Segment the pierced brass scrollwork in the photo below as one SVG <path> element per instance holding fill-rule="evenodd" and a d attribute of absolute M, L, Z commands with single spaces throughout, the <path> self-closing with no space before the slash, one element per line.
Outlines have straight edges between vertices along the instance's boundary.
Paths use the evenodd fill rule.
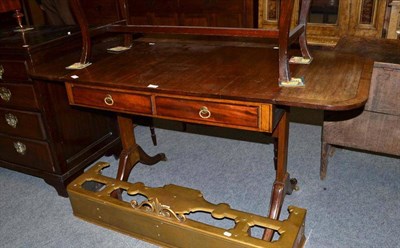
<path fill-rule="evenodd" d="M 5 119 L 8 125 L 14 128 L 16 128 L 18 123 L 18 117 L 11 113 L 6 113 L 5 115 Z"/>
<path fill-rule="evenodd" d="M 0 95 L 1 99 L 7 102 L 8 102 L 12 99 L 11 98 L 12 95 L 10 90 L 4 87 L 0 87 Z"/>
<path fill-rule="evenodd" d="M 143 202 L 139 204 L 136 200 L 131 200 L 131 205 L 134 209 L 138 209 L 143 210 L 147 212 L 155 213 L 157 215 L 162 216 L 166 218 L 174 218 L 180 222 L 184 222 L 186 219 L 185 215 L 181 214 L 176 214 L 169 206 L 161 204 L 157 198 L 154 199 L 156 200 L 143 201 Z"/>
<path fill-rule="evenodd" d="M 68 185 L 68 194 L 70 198 L 74 214 L 83 219 L 113 230 L 119 230 L 132 236 L 137 237 L 170 247 L 188 247 L 192 248 L 215 247 L 236 247 L 257 248 L 261 247 L 278 248 L 288 247 L 297 248 L 303 247 L 305 242 L 304 234 L 306 210 L 290 206 L 288 219 L 283 221 L 275 220 L 255 214 L 232 209 L 227 203 L 213 204 L 205 200 L 200 191 L 171 184 L 156 188 L 148 187 L 141 182 L 133 183 L 118 180 L 101 175 L 102 170 L 110 165 L 104 162 L 99 162 Z M 202 212 L 207 213 L 217 220 L 229 219 L 235 222 L 234 226 L 228 229 L 199 221 L 190 217 L 190 213 Z M 271 242 L 254 237 L 250 234 L 251 228 L 255 226 L 273 230 L 280 234 L 279 239 Z M 129 196 L 144 196 L 146 200 L 132 200 L 129 205 L 123 200 L 116 199 L 112 194 L 117 189 L 124 189 Z M 95 192 L 87 189 L 82 185 L 89 181 L 104 184 L 104 190 Z"/>
<path fill-rule="evenodd" d="M 21 142 L 17 141 L 19 142 L 14 142 L 14 147 L 17 153 L 22 154 L 20 155 L 25 155 L 26 151 L 26 145 Z"/>

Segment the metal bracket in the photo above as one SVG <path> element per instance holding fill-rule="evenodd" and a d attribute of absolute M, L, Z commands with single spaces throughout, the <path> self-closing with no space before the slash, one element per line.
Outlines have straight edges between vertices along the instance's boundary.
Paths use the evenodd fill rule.
<path fill-rule="evenodd" d="M 291 80 L 289 81 L 285 81 L 279 82 L 279 86 L 282 87 L 304 87 L 305 85 L 304 79 L 302 78 L 291 78 Z"/>
<path fill-rule="evenodd" d="M 311 64 L 311 63 L 313 59 L 311 58 L 306 58 L 298 56 L 294 56 L 290 58 L 289 61 L 290 64 Z"/>
<path fill-rule="evenodd" d="M 121 53 L 125 51 L 130 50 L 132 46 L 127 47 L 123 46 L 115 46 L 117 47 L 108 48 L 107 51 L 111 53 Z"/>
<path fill-rule="evenodd" d="M 76 63 L 75 63 L 71 65 L 66 67 L 66 69 L 70 70 L 74 70 L 79 69 L 77 70 L 83 69 L 91 65 L 91 63 L 81 64 L 83 63 L 78 62 Z"/>

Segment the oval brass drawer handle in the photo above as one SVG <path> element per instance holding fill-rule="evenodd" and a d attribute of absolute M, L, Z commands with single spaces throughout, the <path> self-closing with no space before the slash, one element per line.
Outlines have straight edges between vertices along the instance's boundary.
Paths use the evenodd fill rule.
<path fill-rule="evenodd" d="M 199 115 L 202 119 L 207 119 L 211 117 L 211 113 L 208 109 L 208 108 L 204 106 L 200 108 Z"/>
<path fill-rule="evenodd" d="M 12 95 L 10 90 L 4 87 L 0 87 L 0 95 L 1 99 L 7 102 L 8 102 L 12 99 L 11 98 Z"/>
<path fill-rule="evenodd" d="M 6 113 L 5 115 L 5 119 L 8 125 L 14 128 L 16 128 L 18 123 L 18 117 L 11 113 Z"/>
<path fill-rule="evenodd" d="M 25 155 L 26 151 L 26 145 L 21 142 L 17 141 L 19 142 L 14 142 L 14 147 L 17 153 L 22 154 L 20 155 Z"/>
<path fill-rule="evenodd" d="M 0 80 L 3 79 L 3 75 L 5 71 L 3 66 L 1 64 L 0 67 Z"/>
<path fill-rule="evenodd" d="M 114 101 L 111 95 L 109 93 L 104 99 L 104 103 L 109 106 L 110 106 L 114 105 Z"/>

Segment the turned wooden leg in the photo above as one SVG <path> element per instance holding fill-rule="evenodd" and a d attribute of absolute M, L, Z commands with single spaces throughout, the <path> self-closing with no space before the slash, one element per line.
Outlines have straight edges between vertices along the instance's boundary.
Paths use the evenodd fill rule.
<path fill-rule="evenodd" d="M 152 142 L 154 146 L 157 146 L 157 139 L 155 131 L 154 120 L 154 119 L 150 117 L 147 117 L 144 119 L 147 126 L 149 126 L 150 131 L 151 135 Z"/>
<path fill-rule="evenodd" d="M 275 143 L 273 143 L 274 145 L 274 167 L 276 171 L 278 166 L 278 164 L 277 166 L 278 160 L 278 139 L 275 138 L 273 142 Z"/>
<path fill-rule="evenodd" d="M 322 142 L 321 151 L 321 155 L 320 174 L 320 179 L 323 180 L 326 178 L 328 163 L 328 157 L 333 155 L 334 151 L 334 148 L 329 144 L 325 142 Z"/>
<path fill-rule="evenodd" d="M 150 126 L 151 138 L 154 146 L 157 146 L 157 139 L 154 126 L 153 121 L 152 122 Z"/>
<path fill-rule="evenodd" d="M 280 214 L 282 205 L 286 194 L 291 194 L 297 183 L 297 180 L 293 179 L 290 179 L 290 176 L 287 171 L 287 162 L 288 140 L 289 130 L 288 113 L 286 110 L 282 117 L 272 135 L 276 139 L 274 144 L 275 156 L 276 176 L 271 195 L 270 206 L 269 218 L 274 219 L 278 219 Z M 271 240 L 273 236 L 274 230 L 268 229 L 264 231 L 263 240 Z"/>
<path fill-rule="evenodd" d="M 145 120 L 145 124 L 143 125 L 149 126 L 150 131 L 151 135 L 152 142 L 154 146 L 157 146 L 157 139 L 155 131 L 154 122 L 152 118 L 145 118 L 147 119 L 143 119 Z M 138 125 L 134 125 L 135 128 Z"/>

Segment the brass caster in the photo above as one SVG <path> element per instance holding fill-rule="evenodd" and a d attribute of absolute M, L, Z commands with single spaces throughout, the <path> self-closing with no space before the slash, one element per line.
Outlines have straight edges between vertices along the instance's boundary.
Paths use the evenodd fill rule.
<path fill-rule="evenodd" d="M 298 182 L 296 178 L 292 178 L 291 180 L 290 178 L 290 183 L 293 190 L 295 191 L 299 191 L 300 188 L 299 187 L 297 184 L 298 184 Z"/>

